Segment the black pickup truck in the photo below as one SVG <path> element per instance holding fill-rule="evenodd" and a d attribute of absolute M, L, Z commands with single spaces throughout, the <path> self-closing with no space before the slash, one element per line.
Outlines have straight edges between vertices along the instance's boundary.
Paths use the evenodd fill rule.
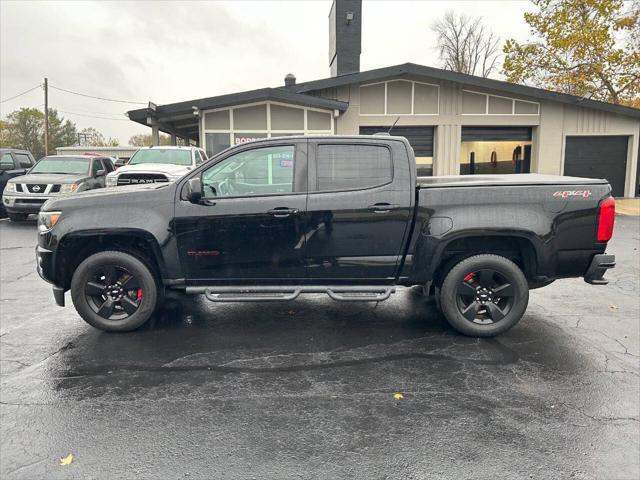
<path fill-rule="evenodd" d="M 496 336 L 518 323 L 527 308 L 529 289 L 542 287 L 561 277 L 583 277 L 590 284 L 605 284 L 604 271 L 615 266 L 615 256 L 604 253 L 613 229 L 615 203 L 606 180 L 534 175 L 417 177 L 413 150 L 405 138 L 386 136 L 270 138 L 228 149 L 175 182 L 95 191 L 47 201 L 39 215 L 38 273 L 53 286 L 55 301 L 62 306 L 67 289 L 80 316 L 94 327 L 109 331 L 130 331 L 145 323 L 171 291 L 203 295 L 215 302 L 292 300 L 302 293 L 325 293 L 338 301 L 383 301 L 399 287 L 423 286 L 427 294 L 435 293 L 445 317 L 458 332 L 475 336 Z"/>

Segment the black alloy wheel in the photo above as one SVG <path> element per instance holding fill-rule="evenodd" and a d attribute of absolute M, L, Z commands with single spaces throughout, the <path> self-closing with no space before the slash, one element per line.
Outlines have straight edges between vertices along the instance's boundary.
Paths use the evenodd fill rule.
<path fill-rule="evenodd" d="M 464 318 L 473 323 L 484 325 L 498 322 L 504 319 L 512 309 L 514 302 L 514 287 L 503 274 L 495 270 L 486 269 L 469 272 L 460 283 L 457 289 L 456 301 L 458 309 Z"/>
<path fill-rule="evenodd" d="M 528 303 L 529 291 L 527 279 L 519 266 L 509 259 L 497 254 L 480 254 L 463 259 L 449 270 L 438 289 L 438 303 L 446 319 L 452 327 L 462 334 L 479 337 L 491 337 L 505 332 L 518 323 L 523 316 Z"/>
<path fill-rule="evenodd" d="M 137 312 L 143 297 L 143 291 L 137 278 L 123 266 L 113 265 L 99 265 L 90 274 L 89 279 L 86 283 L 84 291 L 87 303 L 96 314 L 105 319 L 114 321 L 126 319 Z"/>

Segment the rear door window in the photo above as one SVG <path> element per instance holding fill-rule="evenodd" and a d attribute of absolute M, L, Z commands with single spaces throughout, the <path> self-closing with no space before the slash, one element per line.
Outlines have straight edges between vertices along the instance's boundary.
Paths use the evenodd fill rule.
<path fill-rule="evenodd" d="M 28 154 L 20 153 L 16 153 L 12 154 L 14 155 L 21 168 L 31 168 L 32 165 L 33 167 L 33 163 L 31 159 Z"/>
<path fill-rule="evenodd" d="M 371 188 L 389 183 L 392 179 L 392 163 L 390 150 L 386 147 L 373 145 L 320 144 L 317 148 L 316 162 L 317 166 L 317 191 L 334 191 Z"/>

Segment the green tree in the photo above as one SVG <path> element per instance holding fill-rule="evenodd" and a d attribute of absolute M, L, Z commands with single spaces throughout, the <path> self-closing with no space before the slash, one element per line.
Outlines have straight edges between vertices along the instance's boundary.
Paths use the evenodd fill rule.
<path fill-rule="evenodd" d="M 640 42 L 637 37 L 640 8 L 637 0 L 630 5 L 622 0 L 532 0 L 538 11 L 525 13 L 525 20 L 531 26 L 532 40 L 523 44 L 511 39 L 507 41 L 503 49 L 505 56 L 503 68 L 508 81 L 533 85 L 579 96 L 589 95 L 595 99 L 620 104 L 636 104 L 640 95 Z"/>
<path fill-rule="evenodd" d="M 151 146 L 153 143 L 151 134 L 137 134 L 129 138 L 129 145 L 137 147 Z M 160 133 L 159 137 L 160 145 L 171 145 L 171 140 L 170 136 Z"/>
<path fill-rule="evenodd" d="M 34 108 L 23 108 L 7 115 L 6 119 L 0 122 L 0 145 L 7 147 L 27 149 L 33 153 L 34 157 L 39 158 L 45 155 L 44 148 L 44 112 Z M 73 145 L 77 142 L 76 127 L 74 123 L 59 116 L 57 110 L 51 108 L 48 113 L 49 127 L 48 145 L 50 154 L 54 154 L 57 147 Z"/>
<path fill-rule="evenodd" d="M 55 153 L 55 148 L 73 145 L 77 142 L 77 132 L 75 124 L 58 116 L 57 110 L 53 109 L 49 109 L 48 113 L 49 123 L 49 135 L 48 139 L 49 143 L 49 153 Z"/>
<path fill-rule="evenodd" d="M 5 123 L 7 135 L 2 135 L 3 146 L 26 149 L 32 152 L 35 158 L 41 158 L 44 154 L 44 143 L 43 132 L 44 116 L 43 112 L 35 108 L 22 108 L 7 115 Z"/>

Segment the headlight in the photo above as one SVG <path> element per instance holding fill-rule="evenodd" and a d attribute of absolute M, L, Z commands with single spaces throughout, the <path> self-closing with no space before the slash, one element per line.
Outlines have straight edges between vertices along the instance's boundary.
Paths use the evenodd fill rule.
<path fill-rule="evenodd" d="M 117 179 L 115 175 L 107 175 L 106 180 L 106 186 L 109 187 L 113 186 L 117 186 Z"/>
<path fill-rule="evenodd" d="M 10 193 L 15 193 L 16 191 L 16 187 L 15 183 L 7 183 L 5 188 L 5 192 Z"/>
<path fill-rule="evenodd" d="M 79 185 L 75 183 L 71 184 L 63 184 L 61 187 L 60 193 L 65 194 L 67 194 L 75 192 L 79 187 Z"/>
<path fill-rule="evenodd" d="M 59 220 L 62 212 L 56 211 L 40 211 L 38 218 L 38 232 L 44 232 L 49 230 L 55 226 Z"/>

